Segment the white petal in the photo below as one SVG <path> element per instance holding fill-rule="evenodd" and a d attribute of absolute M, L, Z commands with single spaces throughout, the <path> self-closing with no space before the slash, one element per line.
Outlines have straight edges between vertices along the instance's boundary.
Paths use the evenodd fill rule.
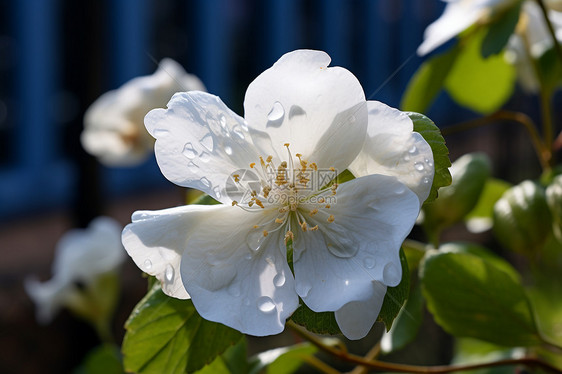
<path fill-rule="evenodd" d="M 153 75 L 139 77 L 132 79 L 116 90 L 109 91 L 98 98 L 88 109 L 84 118 L 85 127 L 81 137 L 83 147 L 90 153 L 98 157 L 101 162 L 109 166 L 128 166 L 136 164 L 144 160 L 152 150 L 154 142 L 153 138 L 147 133 L 143 125 L 144 116 L 152 109 L 164 107 L 175 92 L 193 90 L 204 90 L 204 87 L 197 77 L 186 73 L 178 63 L 170 59 L 163 59 L 157 71 Z"/>
<path fill-rule="evenodd" d="M 250 228 L 255 224 L 260 225 L 274 217 L 257 213 L 248 213 L 237 208 L 225 207 L 216 218 L 199 227 L 188 240 L 188 250 L 184 252 L 181 265 L 181 276 L 197 310 L 203 318 L 222 323 L 250 335 L 262 336 L 276 334 L 282 331 L 286 320 L 298 306 L 298 298 L 294 289 L 294 280 L 287 262 L 283 241 L 284 231 L 272 232 L 264 238 L 261 229 L 257 232 L 262 238 L 259 249 L 255 250 L 255 239 Z"/>
<path fill-rule="evenodd" d="M 78 280 L 90 281 L 98 275 L 116 269 L 126 259 L 120 239 L 121 227 L 114 219 L 107 217 L 98 217 L 85 229 L 74 229 L 66 232 L 57 244 L 53 266 L 53 276 L 68 283 Z"/>
<path fill-rule="evenodd" d="M 24 287 L 27 293 L 36 305 L 36 314 L 38 322 L 42 324 L 48 324 L 64 303 L 66 291 L 67 293 L 71 285 L 63 280 L 56 278 L 50 280 L 42 283 L 34 278 L 27 278 L 24 283 Z"/>
<path fill-rule="evenodd" d="M 245 117 L 251 127 L 268 133 L 275 142 L 273 146 L 278 156 L 286 155 L 285 143 L 290 143 L 293 154 L 300 153 L 310 162 L 315 162 L 321 168 L 333 167 L 342 171 L 346 168 L 356 155 L 363 140 L 366 129 L 366 113 L 364 92 L 356 77 L 347 70 L 340 67 L 327 67 L 331 58 L 324 52 L 308 50 L 298 50 L 284 55 L 270 68 L 257 77 L 248 87 L 244 101 Z"/>
<path fill-rule="evenodd" d="M 427 27 L 424 33 L 424 39 L 417 51 L 418 55 L 422 56 L 429 53 L 457 35 L 475 23 L 485 15 L 488 1 L 455 1 L 447 4 L 443 14 L 435 21 Z"/>
<path fill-rule="evenodd" d="M 379 282 L 372 282 L 372 294 L 369 299 L 351 302 L 346 304 L 341 308 L 335 312 L 335 317 L 339 327 L 342 332 L 348 339 L 355 340 L 361 339 L 367 335 L 376 321 L 383 303 L 387 288 L 386 286 Z"/>
<path fill-rule="evenodd" d="M 200 224 L 205 224 L 207 218 L 221 206 L 190 205 L 156 211 L 138 211 L 133 214 L 131 224 L 127 225 L 123 231 L 122 238 L 123 245 L 137 266 L 146 273 L 154 276 L 161 282 L 164 293 L 170 296 L 186 300 L 189 296 L 181 280 L 180 271 L 181 256 L 186 249 L 188 239 Z"/>
<path fill-rule="evenodd" d="M 363 176 L 371 174 L 380 174 L 394 176 L 417 195 L 421 205 L 428 198 L 434 175 L 433 154 L 429 145 L 419 133 L 413 132 L 413 123 L 407 114 L 376 101 L 369 101 L 369 123 L 367 138 L 360 153 L 348 169 L 356 176 Z"/>
<path fill-rule="evenodd" d="M 258 150 L 254 145 L 243 118 L 233 112 L 216 96 L 201 92 L 177 93 L 168 104 L 168 109 L 157 109 L 150 112 L 145 118 L 145 123 L 150 134 L 156 138 L 155 151 L 159 167 L 166 178 L 181 186 L 195 188 L 205 192 L 220 201 L 229 204 L 232 200 L 227 196 L 226 185 L 230 175 L 248 169 L 250 164 L 259 160 Z"/>
<path fill-rule="evenodd" d="M 319 230 L 295 233 L 294 258 L 294 267 L 297 293 L 311 309 L 318 312 L 338 310 L 350 302 L 368 299 L 372 293 L 372 281 L 378 281 L 388 286 L 396 286 L 401 280 L 401 266 L 399 256 L 399 251 L 401 244 L 412 228 L 419 211 L 419 202 L 415 194 L 394 178 L 381 175 L 371 175 L 358 178 L 340 185 L 335 196 L 337 201 L 333 202 L 327 213 L 320 212 L 313 217 L 307 217 L 311 225 L 319 224 Z M 335 217 L 334 223 L 326 223 L 325 218 L 328 213 Z"/>

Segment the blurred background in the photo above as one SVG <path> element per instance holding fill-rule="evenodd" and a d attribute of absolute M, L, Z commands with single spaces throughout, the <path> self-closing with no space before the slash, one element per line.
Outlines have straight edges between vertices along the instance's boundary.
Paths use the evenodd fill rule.
<path fill-rule="evenodd" d="M 0 0 L 0 353 L 0 371 L 11 373 L 68 373 L 96 342 L 95 333 L 64 311 L 49 326 L 40 326 L 35 321 L 33 305 L 23 290 L 22 280 L 31 273 L 48 280 L 54 250 L 58 239 L 68 228 L 85 227 L 96 215 L 109 215 L 124 225 L 128 223 L 132 212 L 139 209 L 160 209 L 183 204 L 184 194 L 161 175 L 153 157 L 135 168 L 106 168 L 83 151 L 79 141 L 85 110 L 97 97 L 137 76 L 152 74 L 162 58 L 171 57 L 202 80 L 210 93 L 220 96 L 229 107 L 241 115 L 245 89 L 253 79 L 286 52 L 301 48 L 321 49 L 331 54 L 333 66 L 343 66 L 355 74 L 363 86 L 367 97 L 397 107 L 407 83 L 422 61 L 415 53 L 427 25 L 441 14 L 445 3 L 435 0 L 99 0 Z M 525 133 L 514 124 L 498 124 L 446 138 L 453 160 L 463 153 L 482 150 L 491 155 L 495 175 L 513 182 L 538 174 L 539 167 Z M 123 295 L 115 326 L 118 337 L 123 337 L 122 325 L 135 304 L 146 293 L 146 282 L 132 261 L 128 260 L 123 269 Z M 478 116 L 454 104 L 442 93 L 427 114 L 442 128 Z M 518 93 L 507 104 L 536 116 L 536 98 Z"/>

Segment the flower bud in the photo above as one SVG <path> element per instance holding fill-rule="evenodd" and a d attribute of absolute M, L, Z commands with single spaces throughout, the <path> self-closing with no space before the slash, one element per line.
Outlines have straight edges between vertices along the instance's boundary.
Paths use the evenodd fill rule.
<path fill-rule="evenodd" d="M 434 230 L 439 231 L 444 228 L 462 220 L 476 205 L 486 182 L 490 175 L 491 171 L 490 161 L 485 154 L 477 153 L 463 155 L 453 163 L 450 170 L 452 175 L 452 185 L 439 189 L 439 196 L 434 202 L 427 204 L 423 207 L 424 215 L 424 226 L 425 230 L 430 232 Z"/>
<path fill-rule="evenodd" d="M 545 192 L 543 188 L 535 182 L 529 181 L 525 181 L 506 191 L 503 195 L 496 203 L 494 207 L 494 232 L 496 237 L 501 244 L 507 248 L 520 253 L 531 253 L 536 249 L 542 247 L 551 230 L 551 214 L 547 205 Z"/>

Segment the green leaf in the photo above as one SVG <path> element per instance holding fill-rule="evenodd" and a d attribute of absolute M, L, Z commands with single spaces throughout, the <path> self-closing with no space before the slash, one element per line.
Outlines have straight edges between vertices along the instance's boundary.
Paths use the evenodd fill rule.
<path fill-rule="evenodd" d="M 394 287 L 388 287 L 377 321 L 385 323 L 386 331 L 391 329 L 394 321 L 408 298 L 410 290 L 410 274 L 407 260 L 402 247 L 399 252 L 402 269 L 402 278 L 400 283 Z"/>
<path fill-rule="evenodd" d="M 74 374 L 121 374 L 124 372 L 121 360 L 121 356 L 118 347 L 112 344 L 104 344 L 95 348 L 89 352 L 81 366 L 74 371 Z"/>
<path fill-rule="evenodd" d="M 459 51 L 458 45 L 442 54 L 436 55 L 424 62 L 415 73 L 410 80 L 406 88 L 400 104 L 400 110 L 416 112 L 426 112 L 442 88 L 446 78 L 454 63 Z"/>
<path fill-rule="evenodd" d="M 263 352 L 259 354 L 252 360 L 253 366 L 249 374 L 259 374 L 266 367 L 265 373 L 270 374 L 291 374 L 295 372 L 306 362 L 306 358 L 314 355 L 318 350 L 315 346 L 310 343 L 302 343 L 287 347 L 278 348 Z"/>
<path fill-rule="evenodd" d="M 530 304 L 521 285 L 505 272 L 489 261 L 468 253 L 442 253 L 433 249 L 426 257 L 420 269 L 420 277 L 422 281 L 422 290 L 429 309 L 437 323 L 452 335 L 459 337 L 471 337 L 506 346 L 533 346 L 541 343 Z"/>
<path fill-rule="evenodd" d="M 470 232 L 477 233 L 483 232 L 493 227 L 493 206 L 511 186 L 509 183 L 499 179 L 489 178 L 486 181 L 478 202 L 472 211 L 465 216 L 465 223 Z"/>
<path fill-rule="evenodd" d="M 403 244 L 402 248 L 406 257 L 410 273 L 414 272 L 418 267 L 420 262 L 424 256 L 427 250 L 427 245 L 423 243 L 409 239 L 406 239 Z"/>
<path fill-rule="evenodd" d="M 482 57 L 486 58 L 499 53 L 503 50 L 514 31 L 519 19 L 521 3 L 517 3 L 498 17 L 496 17 L 493 23 L 489 25 L 481 47 L 481 53 Z"/>
<path fill-rule="evenodd" d="M 473 364 L 485 362 L 491 362 L 500 360 L 513 358 L 516 353 L 518 348 L 507 348 L 479 340 L 470 338 L 457 338 L 455 344 L 454 354 L 451 364 Z M 456 373 L 475 374 L 511 374 L 516 373 L 515 366 L 502 366 L 468 371 L 460 371 Z"/>
<path fill-rule="evenodd" d="M 136 373 L 177 373 L 194 372 L 212 361 L 230 346 L 241 339 L 242 334 L 230 328 L 220 324 L 204 320 L 196 311 L 191 300 L 181 300 L 169 297 L 163 293 L 159 287 L 155 286 L 136 306 L 125 325 L 127 331 L 124 340 L 122 349 L 125 369 Z"/>
<path fill-rule="evenodd" d="M 419 133 L 426 141 L 430 146 L 432 150 L 434 161 L 434 165 L 435 173 L 429 197 L 426 199 L 426 203 L 433 201 L 437 198 L 439 188 L 450 185 L 452 180 L 451 175 L 448 168 L 452 165 L 449 158 L 449 152 L 444 139 L 438 127 L 427 117 L 422 114 L 411 112 L 407 113 L 414 125 L 414 131 Z"/>
<path fill-rule="evenodd" d="M 392 328 L 384 335 L 381 341 L 381 348 L 384 353 L 389 353 L 398 350 L 402 348 L 415 339 L 416 336 L 423 321 L 424 304 L 420 286 L 418 282 L 411 290 L 408 299 L 396 318 Z"/>
<path fill-rule="evenodd" d="M 247 344 L 246 339 L 243 338 L 236 344 L 230 347 L 213 361 L 202 369 L 196 372 L 198 374 L 229 374 L 248 373 L 250 369 L 247 359 Z"/>
<path fill-rule="evenodd" d="M 562 62 L 559 57 L 554 45 L 546 50 L 538 57 L 537 62 L 538 69 L 541 86 L 545 88 L 547 92 L 551 92 L 562 83 Z"/>
<path fill-rule="evenodd" d="M 388 287 L 377 321 L 383 322 L 388 330 L 390 329 L 394 320 L 408 297 L 410 279 L 407 260 L 402 249 L 400 251 L 400 257 L 402 268 L 402 279 L 399 285 L 395 287 Z M 333 335 L 342 334 L 338 326 L 333 312 L 314 312 L 310 309 L 301 300 L 301 304 L 293 314 L 290 319 L 313 333 Z"/>
<path fill-rule="evenodd" d="M 482 114 L 489 114 L 499 109 L 510 97 L 513 92 L 516 76 L 514 67 L 504 60 L 503 53 L 483 59 L 480 52 L 484 36 L 484 32 L 477 32 L 469 35 L 461 40 L 461 50 L 456 59 L 455 63 L 445 81 L 445 89 L 457 103 Z"/>
<path fill-rule="evenodd" d="M 511 250 L 521 253 L 529 255 L 535 254 L 544 244 L 548 238 L 552 230 L 552 223 L 551 214 L 546 201 L 546 195 L 543 187 L 532 181 L 527 180 L 507 190 L 497 202 L 494 206 L 494 225 L 493 230 L 496 237 L 503 246 Z"/>
<path fill-rule="evenodd" d="M 195 193 L 194 192 L 195 196 L 191 197 L 189 193 L 188 194 L 186 201 L 187 199 L 187 204 L 208 205 L 213 205 L 220 204 L 220 203 L 209 195 L 205 194 L 201 194 Z"/>
<path fill-rule="evenodd" d="M 453 180 L 451 185 L 441 189 L 438 199 L 431 203 L 423 205 L 423 226 L 424 230 L 435 246 L 440 233 L 443 229 L 461 221 L 476 205 L 486 182 L 491 172 L 490 162 L 487 156 L 481 153 L 473 153 L 464 155 L 454 162 L 451 168 L 451 172 L 453 176 Z"/>

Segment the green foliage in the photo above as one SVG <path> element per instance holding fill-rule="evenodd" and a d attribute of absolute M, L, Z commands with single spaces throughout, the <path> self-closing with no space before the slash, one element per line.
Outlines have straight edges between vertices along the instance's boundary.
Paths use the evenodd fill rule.
<path fill-rule="evenodd" d="M 485 231 L 493 227 L 493 208 L 495 204 L 501 197 L 512 185 L 502 180 L 493 178 L 490 178 L 486 180 L 483 190 L 477 203 L 473 210 L 465 216 L 465 222 L 468 229 L 472 232 L 477 233 Z"/>
<path fill-rule="evenodd" d="M 521 2 L 511 7 L 500 16 L 495 18 L 486 31 L 481 47 L 481 53 L 482 57 L 486 58 L 499 53 L 503 50 L 514 31 L 519 19 L 521 7 Z"/>
<path fill-rule="evenodd" d="M 494 233 L 499 242 L 505 247 L 519 253 L 530 254 L 534 253 L 543 246 L 551 231 L 551 215 L 546 200 L 546 196 L 543 187 L 532 181 L 525 181 L 511 188 L 503 194 L 502 198 L 497 201 L 494 207 Z"/>
<path fill-rule="evenodd" d="M 407 113 L 414 125 L 414 131 L 419 133 L 426 141 L 430 146 L 433 154 L 434 162 L 434 168 L 435 172 L 433 182 L 429 196 L 426 201 L 426 203 L 430 202 L 436 199 L 440 188 L 451 184 L 451 175 L 449 171 L 451 164 L 449 157 L 449 152 L 439 129 L 429 118 L 420 113 L 409 112 Z"/>
<path fill-rule="evenodd" d="M 399 285 L 395 287 L 388 287 L 377 321 L 383 322 L 388 330 L 390 329 L 394 320 L 408 297 L 410 280 L 407 260 L 402 249 L 400 251 L 400 257 L 402 268 L 402 279 Z M 316 333 L 334 335 L 342 333 L 338 326 L 333 312 L 322 312 L 318 313 L 311 311 L 302 301 L 301 304 L 293 314 L 290 319 L 310 331 Z"/>
<path fill-rule="evenodd" d="M 416 72 L 408 83 L 400 104 L 400 108 L 405 111 L 420 112 L 426 112 L 437 96 L 442 89 L 446 78 L 449 72 L 453 66 L 460 50 L 457 45 L 446 52 L 432 57 L 423 63 Z"/>
<path fill-rule="evenodd" d="M 437 243 L 439 234 L 443 229 L 456 223 L 461 221 L 476 205 L 479 199 L 487 179 L 490 175 L 491 169 L 490 162 L 486 155 L 478 153 L 464 155 L 454 162 L 451 171 L 453 175 L 453 180 L 451 185 L 441 189 L 439 198 L 430 204 L 424 205 L 423 210 L 424 214 L 423 223 L 424 230 L 433 243 Z"/>
<path fill-rule="evenodd" d="M 257 374 L 261 372 L 269 374 L 291 374 L 295 372 L 305 363 L 306 363 L 307 357 L 313 356 L 318 350 L 315 346 L 309 343 L 302 343 L 287 347 L 278 348 L 263 352 L 257 355 L 252 361 L 252 369 L 248 374 Z"/>
<path fill-rule="evenodd" d="M 250 369 L 250 366 L 247 359 L 247 344 L 246 339 L 243 338 L 236 344 L 230 347 L 219 356 L 215 358 L 215 360 L 198 371 L 197 374 L 229 374 L 248 373 Z"/>
<path fill-rule="evenodd" d="M 555 177 L 551 184 L 546 188 L 546 200 L 552 216 L 553 222 L 553 230 L 558 240 L 562 240 L 562 175 L 558 175 L 560 176 Z"/>
<path fill-rule="evenodd" d="M 93 349 L 86 357 L 82 365 L 74 371 L 74 374 L 120 374 L 124 372 L 121 360 L 121 355 L 117 346 L 110 344 L 103 344 Z"/>
<path fill-rule="evenodd" d="M 560 86 L 562 82 L 562 62 L 560 59 L 555 47 L 553 46 L 546 50 L 538 57 L 537 61 L 538 73 L 539 71 L 538 77 L 544 90 L 548 93 L 552 92 L 555 88 Z"/>
<path fill-rule="evenodd" d="M 515 353 L 517 348 L 507 348 L 479 340 L 470 338 L 457 338 L 455 344 L 454 355 L 452 361 L 453 364 L 472 364 L 512 358 Z M 503 366 L 499 367 L 487 368 L 477 370 L 465 371 L 460 371 L 457 373 L 472 374 L 512 374 L 516 371 L 514 366 Z"/>
<path fill-rule="evenodd" d="M 159 287 L 155 286 L 149 292 L 137 305 L 125 325 L 127 331 L 124 340 L 122 350 L 124 357 L 124 365 L 126 370 L 138 373 L 177 373 L 194 372 L 212 361 L 231 345 L 240 340 L 242 334 L 223 325 L 205 320 L 199 316 L 190 300 L 181 300 L 169 297 L 163 293 Z"/>
<path fill-rule="evenodd" d="M 482 114 L 489 114 L 499 109 L 512 95 L 516 78 L 514 67 L 506 62 L 502 54 L 494 55 L 484 59 L 481 54 L 482 44 L 485 34 L 485 29 L 471 34 L 462 39 L 461 51 L 458 55 L 445 81 L 445 89 L 457 103 Z"/>
<path fill-rule="evenodd" d="M 383 337 L 381 341 L 381 348 L 384 353 L 389 353 L 398 350 L 402 348 L 415 339 L 423 321 L 424 303 L 419 283 L 416 283 L 412 288 L 406 303 L 397 316 L 391 329 Z"/>
<path fill-rule="evenodd" d="M 431 251 L 426 257 L 420 269 L 420 277 L 422 281 L 422 289 L 429 309 L 437 323 L 452 335 L 460 337 L 471 337 L 510 347 L 517 346 L 533 346 L 541 343 L 530 304 L 522 286 L 503 270 L 490 261 L 469 253 L 462 253 Z"/>

